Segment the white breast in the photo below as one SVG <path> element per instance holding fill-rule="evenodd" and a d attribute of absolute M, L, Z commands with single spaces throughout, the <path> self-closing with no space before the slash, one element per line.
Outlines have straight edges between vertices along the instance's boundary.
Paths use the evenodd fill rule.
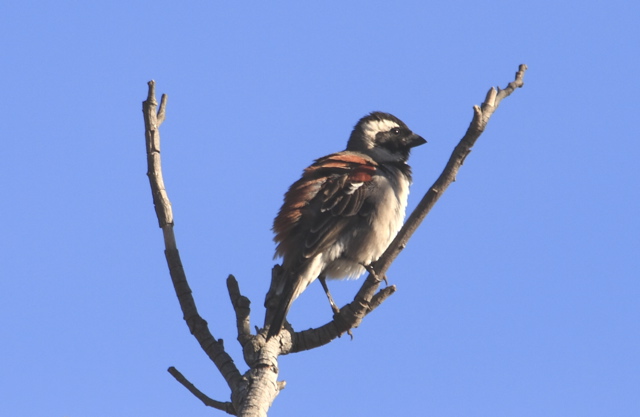
<path fill-rule="evenodd" d="M 386 249 L 402 226 L 404 220 L 409 191 L 409 181 L 401 172 L 394 168 L 389 168 L 389 176 L 377 175 L 374 179 L 367 199 L 375 205 L 368 224 L 363 223 L 360 227 L 355 227 L 346 233 L 341 242 L 323 254 L 328 265 L 324 271 L 329 278 L 358 278 L 365 270 L 362 265 L 369 265 L 378 259 Z"/>

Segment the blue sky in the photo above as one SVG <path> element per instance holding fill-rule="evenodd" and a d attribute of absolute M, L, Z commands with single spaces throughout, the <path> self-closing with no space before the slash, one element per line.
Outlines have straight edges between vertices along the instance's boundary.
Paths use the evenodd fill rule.
<path fill-rule="evenodd" d="M 412 208 L 436 178 L 490 86 L 506 86 L 521 63 L 529 64 L 524 87 L 503 102 L 457 177 L 388 273 L 398 291 L 353 334 L 321 349 L 281 358 L 281 377 L 289 383 L 272 408 L 273 416 L 320 415 L 545 416 L 636 416 L 640 414 L 640 283 L 638 97 L 639 4 L 627 1 L 449 2 L 439 5 L 421 1 L 227 4 L 216 2 L 9 2 L 0 6 L 0 114 L 2 214 L 0 314 L 1 416 L 214 416 L 165 371 L 174 365 L 211 398 L 228 400 L 227 386 L 187 331 L 171 287 L 146 175 L 141 106 L 150 78 L 169 96 L 168 119 L 162 127 L 164 174 L 175 215 L 178 244 L 200 311 L 244 371 L 232 313 L 224 283 L 231 272 L 253 304 L 253 324 L 260 325 L 274 247 L 270 227 L 287 187 L 313 159 L 344 148 L 350 129 L 361 116 L 373 110 L 391 111 L 430 142 L 413 152 Z M 289 317 L 299 330 L 325 323 L 331 314 L 319 284 L 295 302 Z M 359 282 L 337 282 L 330 286 L 340 304 L 348 301 Z"/>

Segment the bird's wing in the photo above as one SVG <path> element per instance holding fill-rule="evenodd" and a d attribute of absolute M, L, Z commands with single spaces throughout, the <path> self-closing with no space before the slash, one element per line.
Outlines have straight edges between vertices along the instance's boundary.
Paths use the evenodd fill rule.
<path fill-rule="evenodd" d="M 319 159 L 304 171 L 302 178 L 292 185 L 286 194 L 284 203 L 274 222 L 275 240 L 279 244 L 275 255 L 301 251 L 303 258 L 309 258 L 322 251 L 332 244 L 340 233 L 349 222 L 349 218 L 356 215 L 366 215 L 367 205 L 365 204 L 368 186 L 376 172 L 377 164 L 366 156 L 352 152 L 340 152 Z"/>

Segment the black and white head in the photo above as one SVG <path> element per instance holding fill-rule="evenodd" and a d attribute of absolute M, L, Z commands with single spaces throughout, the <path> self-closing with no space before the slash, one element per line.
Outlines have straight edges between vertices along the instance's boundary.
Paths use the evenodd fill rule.
<path fill-rule="evenodd" d="M 424 144 L 426 140 L 411 131 L 406 124 L 396 117 L 390 114 L 381 112 L 373 112 L 358 121 L 352 132 L 347 145 L 347 150 L 361 152 L 371 156 L 378 162 L 407 162 L 411 148 Z"/>

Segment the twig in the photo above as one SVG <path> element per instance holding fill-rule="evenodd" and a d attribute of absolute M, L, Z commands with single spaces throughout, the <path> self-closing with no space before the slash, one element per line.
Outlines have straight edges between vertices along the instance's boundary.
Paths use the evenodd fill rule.
<path fill-rule="evenodd" d="M 197 388 L 189 381 L 174 367 L 168 368 L 168 372 L 180 383 L 196 397 L 202 401 L 204 405 L 224 411 L 231 415 L 236 415 L 235 408 L 231 402 L 222 402 L 214 400 L 209 397 L 203 393 Z"/>
<path fill-rule="evenodd" d="M 250 300 L 246 297 L 241 295 L 238 283 L 233 275 L 229 275 L 227 279 L 227 286 L 232 305 L 236 314 L 236 321 L 238 333 L 238 340 L 242 346 L 252 338 L 250 327 Z"/>
<path fill-rule="evenodd" d="M 179 255 L 173 230 L 173 216 L 169 199 L 163 181 L 160 153 L 160 136 L 159 127 L 165 117 L 167 97 L 163 94 L 160 109 L 156 114 L 157 102 L 155 96 L 155 81 L 148 81 L 149 90 L 147 100 L 143 102 L 148 168 L 147 174 L 149 178 L 154 204 L 160 227 L 162 228 L 165 244 L 165 254 L 174 288 L 185 320 L 191 333 L 195 336 L 200 345 L 222 374 L 232 391 L 239 385 L 242 377 L 231 358 L 225 351 L 221 342 L 216 340 L 209 331 L 207 323 L 198 313 Z"/>
<path fill-rule="evenodd" d="M 498 92 L 492 87 L 488 92 L 484 102 L 481 106 L 474 106 L 474 116 L 465 134 L 456 147 L 442 173 L 428 191 L 414 210 L 401 230 L 385 252 L 374 265 L 376 271 L 380 274 L 384 274 L 398 255 L 405 247 L 409 239 L 444 192 L 455 179 L 458 171 L 478 138 L 483 132 L 490 118 L 497 108 L 500 102 L 518 88 L 524 85 L 523 77 L 528 66 L 521 64 L 514 80 L 505 89 Z"/>

